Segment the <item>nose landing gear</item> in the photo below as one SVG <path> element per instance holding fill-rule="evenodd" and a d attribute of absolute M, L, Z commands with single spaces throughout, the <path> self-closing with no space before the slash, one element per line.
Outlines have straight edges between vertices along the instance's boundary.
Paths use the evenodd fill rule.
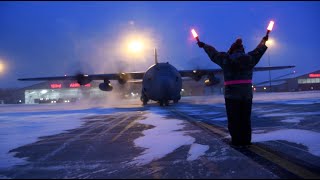
<path fill-rule="evenodd" d="M 161 100 L 159 101 L 160 105 L 161 106 L 165 106 L 163 105 L 168 106 L 169 106 L 169 101 L 167 100 Z"/>

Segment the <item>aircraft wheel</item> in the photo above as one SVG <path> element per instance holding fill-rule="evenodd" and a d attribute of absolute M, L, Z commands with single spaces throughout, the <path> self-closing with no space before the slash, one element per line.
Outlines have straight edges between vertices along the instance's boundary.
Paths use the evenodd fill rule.
<path fill-rule="evenodd" d="M 149 100 L 143 92 L 142 93 L 142 97 L 141 95 L 140 99 L 143 103 L 143 105 L 146 105 Z"/>

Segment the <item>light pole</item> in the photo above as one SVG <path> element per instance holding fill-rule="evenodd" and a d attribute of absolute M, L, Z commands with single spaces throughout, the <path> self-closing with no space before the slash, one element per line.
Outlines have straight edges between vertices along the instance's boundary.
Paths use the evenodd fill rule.
<path fill-rule="evenodd" d="M 274 39 L 269 39 L 267 42 L 267 46 L 271 48 L 275 44 Z M 270 92 L 272 92 L 272 85 L 271 82 L 272 84 L 271 75 L 271 70 L 269 70 L 269 84 Z M 268 61 L 269 67 L 271 67 L 270 58 L 270 48 L 268 51 Z"/>
<path fill-rule="evenodd" d="M 269 84 L 270 92 L 272 92 L 272 88 L 271 79 L 271 71 L 269 68 Z M 270 62 L 270 53 L 268 50 L 268 59 L 269 67 L 271 67 Z"/>

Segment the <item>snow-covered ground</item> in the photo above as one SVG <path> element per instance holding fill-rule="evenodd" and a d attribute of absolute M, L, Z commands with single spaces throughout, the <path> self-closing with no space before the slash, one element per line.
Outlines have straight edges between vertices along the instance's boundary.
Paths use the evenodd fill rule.
<path fill-rule="evenodd" d="M 147 119 L 138 122 L 140 123 L 155 126 L 153 128 L 143 131 L 144 136 L 139 138 L 134 141 L 135 145 L 147 149 L 140 156 L 136 157 L 132 163 L 136 164 L 141 165 L 147 164 L 154 160 L 159 159 L 163 157 L 184 145 L 191 145 L 188 155 L 187 160 L 191 161 L 196 159 L 205 153 L 209 149 L 209 145 L 203 145 L 195 143 L 195 138 L 189 135 L 190 131 L 182 131 L 185 121 L 181 120 L 163 118 L 163 115 L 165 115 L 166 111 L 159 107 L 155 108 L 150 108 L 149 112 L 151 112 L 147 115 Z"/>
<path fill-rule="evenodd" d="M 125 107 L 129 107 L 131 102 L 137 108 L 141 108 L 139 100 L 130 100 L 123 104 L 110 105 L 100 104 L 65 104 L 43 105 L 0 105 L 0 168 L 4 168 L 21 163 L 26 161 L 16 158 L 9 151 L 12 149 L 35 142 L 39 137 L 58 134 L 67 130 L 79 127 L 83 124 L 82 118 L 93 115 L 100 114 L 109 114 L 126 111 Z M 131 163 L 140 164 L 145 164 L 157 159 L 164 157 L 178 148 L 184 145 L 190 145 L 190 148 L 187 160 L 191 161 L 197 159 L 209 149 L 209 146 L 205 144 L 197 144 L 191 134 L 183 130 L 185 122 L 181 120 L 164 118 L 167 112 L 159 107 L 152 106 L 144 112 L 148 112 L 145 119 L 138 123 L 151 125 L 155 127 L 142 132 L 144 136 L 137 138 L 134 142 L 136 146 L 145 148 L 145 151 L 134 159 Z M 309 152 L 316 156 L 320 156 L 320 130 L 317 132 L 307 130 L 295 129 L 283 129 L 275 131 L 259 131 L 253 132 L 253 141 L 257 142 L 273 140 L 284 140 L 304 145 L 308 148 Z M 319 104 L 319 111 L 311 113 L 319 117 L 320 111 L 320 91 L 310 91 L 308 92 L 282 93 L 254 93 L 254 103 L 294 104 L 303 106 L 305 104 Z M 216 107 L 224 107 L 224 101 L 223 96 L 204 96 L 200 97 L 183 97 L 181 102 L 191 102 L 194 104 L 215 104 Z M 279 116 L 283 117 L 283 122 L 293 123 L 302 121 L 304 117 L 294 117 L 288 120 L 286 117 L 293 114 L 280 113 L 275 110 L 265 109 L 265 111 L 271 111 L 263 117 Z M 193 109 L 188 107 L 188 104 L 184 104 L 180 106 L 185 111 L 190 111 L 190 113 L 196 113 Z M 227 121 L 226 117 L 215 118 L 218 121 Z M 300 112 L 294 112 L 300 115 L 308 115 L 308 113 Z M 208 112 L 213 115 L 219 112 Z"/>

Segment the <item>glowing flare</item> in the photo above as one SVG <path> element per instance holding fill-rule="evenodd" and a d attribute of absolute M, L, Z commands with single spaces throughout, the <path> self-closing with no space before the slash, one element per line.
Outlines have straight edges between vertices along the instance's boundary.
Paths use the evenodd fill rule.
<path fill-rule="evenodd" d="M 268 31 L 272 31 L 274 23 L 274 21 L 270 21 L 270 22 L 267 28 Z"/>
<path fill-rule="evenodd" d="M 194 29 L 191 30 L 191 31 L 193 35 L 194 38 L 197 38 L 198 36 L 198 35 Z"/>

